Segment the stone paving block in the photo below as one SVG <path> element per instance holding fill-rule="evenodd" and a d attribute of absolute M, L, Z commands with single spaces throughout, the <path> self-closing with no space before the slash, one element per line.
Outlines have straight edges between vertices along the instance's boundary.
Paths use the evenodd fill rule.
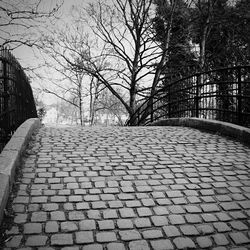
<path fill-rule="evenodd" d="M 213 223 L 214 228 L 220 233 L 225 232 L 231 231 L 231 228 L 224 222 L 216 222 L 218 223 Z"/>
<path fill-rule="evenodd" d="M 224 210 L 226 211 L 231 210 L 229 211 L 234 210 L 239 210 L 241 209 L 239 205 L 235 202 L 223 202 L 225 203 L 220 203 L 220 205 L 223 209 Z"/>
<path fill-rule="evenodd" d="M 129 242 L 129 250 L 150 250 L 149 246 L 146 240 L 136 240 L 138 241 L 133 241 Z"/>
<path fill-rule="evenodd" d="M 203 211 L 203 212 L 208 213 L 214 212 L 218 212 L 220 211 L 220 207 L 219 209 L 218 205 L 214 204 L 202 204 L 200 205 Z"/>
<path fill-rule="evenodd" d="M 173 242 L 177 248 L 178 249 L 195 249 L 196 247 L 194 243 L 190 238 L 184 237 L 178 237 L 174 239 Z"/>
<path fill-rule="evenodd" d="M 121 240 L 126 241 L 131 241 L 139 239 L 141 239 L 141 237 L 140 233 L 136 230 L 122 230 L 124 231 L 119 231 L 119 234 L 121 238 Z"/>
<path fill-rule="evenodd" d="M 174 247 L 170 240 L 165 239 L 163 240 L 154 240 L 150 241 L 151 247 L 152 245 L 153 250 L 173 250 L 174 248 Z"/>
<path fill-rule="evenodd" d="M 234 212 L 229 212 L 229 215 L 235 220 L 247 219 L 247 216 L 243 213 L 240 211 L 232 211 Z"/>
<path fill-rule="evenodd" d="M 175 225 L 180 225 L 185 223 L 185 220 L 183 216 L 182 215 L 178 215 L 172 214 L 168 216 L 168 217 L 170 224 Z"/>
<path fill-rule="evenodd" d="M 144 207 L 151 207 L 155 206 L 155 203 L 153 199 L 142 199 L 141 201 Z"/>
<path fill-rule="evenodd" d="M 72 234 L 60 233 L 58 234 L 53 234 L 51 237 L 51 243 L 52 247 L 53 245 L 58 246 L 73 245 L 73 236 Z"/>
<path fill-rule="evenodd" d="M 154 209 L 153 210 L 156 215 L 168 215 L 169 213 L 168 209 L 166 207 L 162 206 L 156 206 L 152 208 Z"/>
<path fill-rule="evenodd" d="M 60 221 L 64 221 L 66 220 L 65 213 L 62 211 L 54 211 L 50 213 L 50 216 L 51 220 Z"/>
<path fill-rule="evenodd" d="M 146 217 L 152 215 L 152 212 L 149 208 L 145 207 L 140 207 L 142 208 L 137 208 L 136 210 L 140 218 L 141 217 Z"/>
<path fill-rule="evenodd" d="M 81 232 L 76 232 L 75 235 L 75 240 L 77 244 L 84 244 L 93 243 L 94 241 L 93 232 L 91 231 L 79 231 Z"/>
<path fill-rule="evenodd" d="M 154 226 L 163 226 L 168 225 L 168 220 L 166 216 L 152 216 L 150 217 L 152 222 Z"/>
<path fill-rule="evenodd" d="M 125 250 L 125 245 L 122 243 L 111 243 L 107 244 L 107 250 Z"/>
<path fill-rule="evenodd" d="M 151 225 L 150 219 L 148 218 L 136 218 L 134 221 L 135 226 L 138 228 L 143 228 L 150 227 Z"/>
<path fill-rule="evenodd" d="M 241 201 L 237 203 L 244 209 L 250 209 L 250 201 L 249 200 L 247 201 Z"/>
<path fill-rule="evenodd" d="M 136 217 L 135 213 L 132 208 L 123 208 L 119 209 L 119 212 L 122 218 L 127 218 Z"/>
<path fill-rule="evenodd" d="M 59 230 L 59 226 L 57 222 L 55 221 L 47 221 L 45 225 L 45 232 L 48 233 L 57 233 Z"/>
<path fill-rule="evenodd" d="M 202 224 L 197 226 L 197 230 L 202 234 L 204 234 L 204 235 L 213 233 L 215 230 L 210 224 Z"/>
<path fill-rule="evenodd" d="M 250 243 L 250 239 L 243 233 L 241 232 L 237 232 L 235 233 L 230 233 L 229 235 L 235 244 L 237 245 Z"/>
<path fill-rule="evenodd" d="M 189 225 L 181 225 L 180 228 L 181 232 L 186 236 L 194 236 L 199 234 L 199 233 L 196 228 L 195 226 Z"/>
<path fill-rule="evenodd" d="M 36 235 L 32 236 L 28 236 L 28 237 L 25 244 L 27 246 L 31 246 L 33 247 L 38 246 L 42 246 L 46 245 L 46 241 L 48 240 L 48 236 Z"/>
<path fill-rule="evenodd" d="M 84 212 L 78 211 L 70 211 L 68 214 L 69 221 L 70 220 L 81 220 L 85 219 L 85 217 L 83 213 Z"/>
<path fill-rule="evenodd" d="M 197 237 L 196 239 L 197 243 L 200 248 L 207 248 L 211 247 L 213 243 L 212 242 L 210 238 L 211 237 L 205 236 L 200 236 L 202 237 Z"/>
<path fill-rule="evenodd" d="M 113 242 L 117 240 L 117 238 L 115 232 L 100 232 L 96 234 L 97 243 L 98 242 L 102 243 L 105 242 Z"/>
<path fill-rule="evenodd" d="M 23 225 L 24 227 L 24 234 L 41 234 L 42 232 L 42 224 L 40 223 L 27 223 Z"/>
<path fill-rule="evenodd" d="M 181 235 L 181 234 L 177 227 L 175 226 L 164 226 L 163 229 L 167 237 L 176 237 Z"/>
<path fill-rule="evenodd" d="M 232 219 L 229 215 L 229 214 L 224 212 L 220 212 L 215 214 L 216 216 L 219 220 L 219 221 L 223 221 L 226 222 L 231 220 Z"/>
<path fill-rule="evenodd" d="M 234 221 L 230 222 L 230 224 L 232 228 L 240 231 L 245 230 L 249 229 L 248 228 L 248 226 L 241 221 Z"/>
<path fill-rule="evenodd" d="M 140 201 L 138 200 L 128 200 L 130 201 L 125 201 L 126 207 L 132 207 L 130 208 L 137 207 L 141 207 L 142 205 Z"/>
<path fill-rule="evenodd" d="M 45 203 L 47 204 L 42 204 L 42 208 L 46 211 L 53 211 L 58 210 L 59 207 L 57 203 Z"/>
<path fill-rule="evenodd" d="M 206 223 L 213 222 L 217 222 L 218 220 L 218 218 L 212 213 L 204 213 L 202 214 L 201 215 L 201 216 L 205 223 L 206 221 Z"/>
<path fill-rule="evenodd" d="M 103 250 L 103 246 L 100 244 L 90 244 L 83 246 L 82 250 Z"/>
<path fill-rule="evenodd" d="M 168 206 L 168 208 L 170 212 L 170 213 L 177 214 L 181 214 L 185 213 L 185 211 L 182 206 L 176 205 L 172 205 L 174 206 Z"/>
<path fill-rule="evenodd" d="M 62 222 L 60 225 L 61 227 L 61 231 L 66 232 L 72 232 L 77 230 L 78 228 L 76 223 L 68 221 L 64 221 L 66 222 Z"/>
<path fill-rule="evenodd" d="M 115 228 L 114 222 L 111 220 L 104 220 L 96 222 L 98 223 L 98 226 L 100 230 L 111 230 Z"/>
<path fill-rule="evenodd" d="M 155 239 L 163 237 L 163 235 L 161 231 L 162 230 L 156 229 L 154 230 L 152 229 L 148 230 L 146 230 L 142 232 L 142 235 L 144 239 Z"/>
<path fill-rule="evenodd" d="M 181 197 L 184 195 L 180 192 L 182 191 L 166 191 L 166 193 L 167 197 L 172 198 Z"/>
<path fill-rule="evenodd" d="M 186 217 L 185 218 L 187 222 L 188 223 L 195 224 L 203 222 L 202 221 L 201 216 L 196 214 L 188 214 L 184 216 Z"/>
<path fill-rule="evenodd" d="M 76 246 L 71 246 L 67 247 L 63 247 L 62 250 L 80 250 L 80 247 Z M 46 247 L 42 248 L 37 249 L 39 250 L 53 250 L 56 248 L 49 248 Z"/>
<path fill-rule="evenodd" d="M 128 219 L 118 219 L 117 222 L 117 227 L 120 229 L 129 229 L 133 228 L 133 225 L 132 220 Z"/>
<path fill-rule="evenodd" d="M 224 234 L 214 234 L 212 237 L 215 242 L 218 246 L 224 246 L 229 244 L 229 242 L 227 238 Z"/>
<path fill-rule="evenodd" d="M 23 238 L 23 236 L 21 235 L 17 235 L 13 236 L 10 240 L 6 242 L 6 247 L 10 248 L 19 247 Z"/>
<path fill-rule="evenodd" d="M 76 203 L 76 209 L 79 210 L 89 210 L 90 208 L 90 207 L 89 203 L 83 202 L 79 202 L 81 203 Z M 64 206 L 67 205 L 67 208 L 64 209 L 68 210 L 74 210 L 73 207 L 74 206 L 70 203 L 66 204 L 64 204 Z"/>
<path fill-rule="evenodd" d="M 95 230 L 96 228 L 96 221 L 94 220 L 86 220 L 88 219 L 81 221 L 79 222 L 79 226 L 80 230 L 85 230 L 83 231 L 87 230 L 85 231 L 91 230 Z"/>
<path fill-rule="evenodd" d="M 19 228 L 16 226 L 12 226 L 10 229 L 5 232 L 7 236 L 8 235 L 15 235 L 19 234 Z"/>
<path fill-rule="evenodd" d="M 14 222 L 18 224 L 21 224 L 26 222 L 27 220 L 27 214 L 23 214 L 19 213 L 14 217 Z"/>

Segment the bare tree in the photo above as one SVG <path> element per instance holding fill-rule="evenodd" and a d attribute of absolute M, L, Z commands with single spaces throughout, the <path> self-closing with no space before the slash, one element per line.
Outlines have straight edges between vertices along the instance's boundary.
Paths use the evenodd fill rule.
<path fill-rule="evenodd" d="M 110 117 L 112 121 L 111 120 L 111 124 L 123 125 L 124 123 L 124 116 L 126 116 L 126 111 L 124 107 L 120 101 L 109 91 L 106 88 L 99 93 L 97 102 L 96 103 L 95 108 L 96 116 L 102 116 L 106 115 L 106 124 L 110 123 L 108 118 Z M 118 89 L 116 90 L 122 95 L 121 91 Z"/>
<path fill-rule="evenodd" d="M 153 94 L 159 83 L 167 60 L 169 40 L 171 39 L 172 18 L 166 23 L 165 44 L 159 43 L 155 37 L 154 29 L 152 20 L 155 16 L 155 6 L 153 0 L 121 0 L 105 1 L 99 0 L 94 3 L 90 3 L 86 8 L 80 8 L 77 5 L 73 10 L 74 21 L 69 28 L 54 32 L 53 36 L 44 36 L 43 46 L 48 54 L 56 55 L 61 61 L 66 63 L 77 70 L 81 70 L 92 78 L 96 79 L 96 82 L 107 89 L 120 101 L 131 117 L 136 110 L 138 101 L 144 98 L 150 93 Z M 175 0 L 169 2 L 173 14 L 175 6 Z M 160 2 L 164 5 L 164 0 Z"/>
<path fill-rule="evenodd" d="M 14 49 L 22 45 L 30 46 L 31 47 L 37 45 L 39 35 L 39 31 L 42 27 L 42 26 L 54 21 L 58 16 L 59 12 L 58 12 L 63 3 L 63 0 L 59 1 L 49 0 L 21 0 L 17 1 L 13 0 L 0 0 L 0 46 L 8 46 L 9 49 Z"/>
<path fill-rule="evenodd" d="M 84 123 L 84 106 L 83 101 L 84 97 L 86 97 L 86 93 L 85 96 L 83 90 L 84 86 L 84 78 L 85 74 L 81 72 L 66 70 L 68 71 L 62 72 L 61 73 L 66 77 L 62 78 L 61 77 L 61 82 L 64 81 L 66 82 L 63 84 L 59 84 L 55 79 L 51 79 L 51 84 L 52 82 L 55 88 L 56 85 L 56 89 L 54 88 L 50 88 L 46 87 L 42 90 L 46 93 L 52 94 L 53 95 L 73 106 L 78 110 L 78 119 L 80 120 L 80 124 L 83 125 Z"/>
<path fill-rule="evenodd" d="M 99 92 L 106 86 L 101 86 L 100 82 L 77 65 L 80 61 L 79 54 L 84 53 L 83 48 L 87 44 L 82 42 L 86 40 L 87 34 L 84 33 L 82 28 L 76 24 L 72 27 L 72 23 L 68 24 L 62 22 L 60 28 L 55 28 L 49 33 L 47 32 L 42 35 L 40 42 L 40 46 L 45 55 L 43 66 L 48 70 L 49 69 L 47 80 L 50 84 L 42 88 L 47 93 L 52 94 L 63 100 L 69 104 L 74 106 L 78 111 L 80 122 L 82 126 L 84 122 L 84 111 L 89 111 L 89 120 L 91 125 L 93 124 L 95 116 L 95 108 Z M 94 41 L 89 40 L 89 46 L 96 46 Z M 99 62 L 101 67 L 101 62 Z"/>
<path fill-rule="evenodd" d="M 83 12 L 79 12 L 79 19 L 84 25 L 88 25 L 93 35 L 99 39 L 99 43 L 103 44 L 103 50 L 93 58 L 94 47 L 86 47 L 86 53 L 81 56 L 83 63 L 80 67 L 91 75 L 96 78 L 108 88 L 114 96 L 119 99 L 126 109 L 131 117 L 136 110 L 136 102 L 140 96 L 144 96 L 143 92 L 149 87 L 153 93 L 159 82 L 161 73 L 164 67 L 164 63 L 168 48 L 168 37 L 164 47 L 159 45 L 154 38 L 153 25 L 152 20 L 155 14 L 153 0 L 138 0 L 134 1 L 130 0 L 116 0 L 109 4 L 99 0 L 96 4 L 90 4 L 88 8 Z M 117 86 L 125 90 L 129 95 L 127 100 L 116 91 Z M 97 67 L 97 62 L 105 57 L 105 64 L 103 68 Z M 165 35 L 170 37 L 170 32 Z M 171 30 L 171 22 L 168 29 Z"/>

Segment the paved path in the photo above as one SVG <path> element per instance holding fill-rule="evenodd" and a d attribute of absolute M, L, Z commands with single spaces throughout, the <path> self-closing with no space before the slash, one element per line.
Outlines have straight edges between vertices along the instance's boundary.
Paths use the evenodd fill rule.
<path fill-rule="evenodd" d="M 13 218 L 4 222 L 10 225 L 4 236 L 5 242 L 1 249 L 28 249 L 51 250 L 55 249 L 74 250 L 112 250 L 185 249 L 189 248 L 222 250 L 227 249 L 250 249 L 250 148 L 232 140 L 217 135 L 213 135 L 189 128 L 173 127 L 116 127 L 112 128 L 41 128 L 23 158 L 22 171 L 12 202 Z"/>

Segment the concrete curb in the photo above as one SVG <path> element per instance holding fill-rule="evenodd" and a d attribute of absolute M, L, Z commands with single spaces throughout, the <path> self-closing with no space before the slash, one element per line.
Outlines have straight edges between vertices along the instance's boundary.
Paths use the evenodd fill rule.
<path fill-rule="evenodd" d="M 249 145 L 250 145 L 250 129 L 249 129 L 245 127 L 225 122 L 224 122 L 213 120 L 197 118 L 169 118 L 171 119 L 162 120 L 149 124 L 149 126 L 185 126 L 213 132 L 219 133 L 223 135 L 229 136 L 239 140 L 240 141 Z"/>
<path fill-rule="evenodd" d="M 15 174 L 15 170 L 17 166 L 20 162 L 21 155 L 22 155 L 27 145 L 32 134 L 36 128 L 40 127 L 41 124 L 39 118 L 32 118 L 27 120 L 18 128 L 4 148 L 0 155 L 0 225 L 4 215 L 4 210 L 6 206 L 11 188 L 14 181 Z"/>

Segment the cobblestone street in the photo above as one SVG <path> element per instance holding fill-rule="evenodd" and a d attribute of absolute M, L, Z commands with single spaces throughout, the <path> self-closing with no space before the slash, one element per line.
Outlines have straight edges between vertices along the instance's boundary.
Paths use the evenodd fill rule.
<path fill-rule="evenodd" d="M 212 134 L 189 128 L 177 127 L 72 127 L 64 128 L 42 127 L 33 138 L 23 158 L 21 169 L 8 211 L 14 217 L 5 219 L 3 227 L 7 225 L 0 249 L 79 250 L 147 250 L 190 249 L 239 250 L 250 249 L 250 148 L 238 142 L 219 135 Z"/>

